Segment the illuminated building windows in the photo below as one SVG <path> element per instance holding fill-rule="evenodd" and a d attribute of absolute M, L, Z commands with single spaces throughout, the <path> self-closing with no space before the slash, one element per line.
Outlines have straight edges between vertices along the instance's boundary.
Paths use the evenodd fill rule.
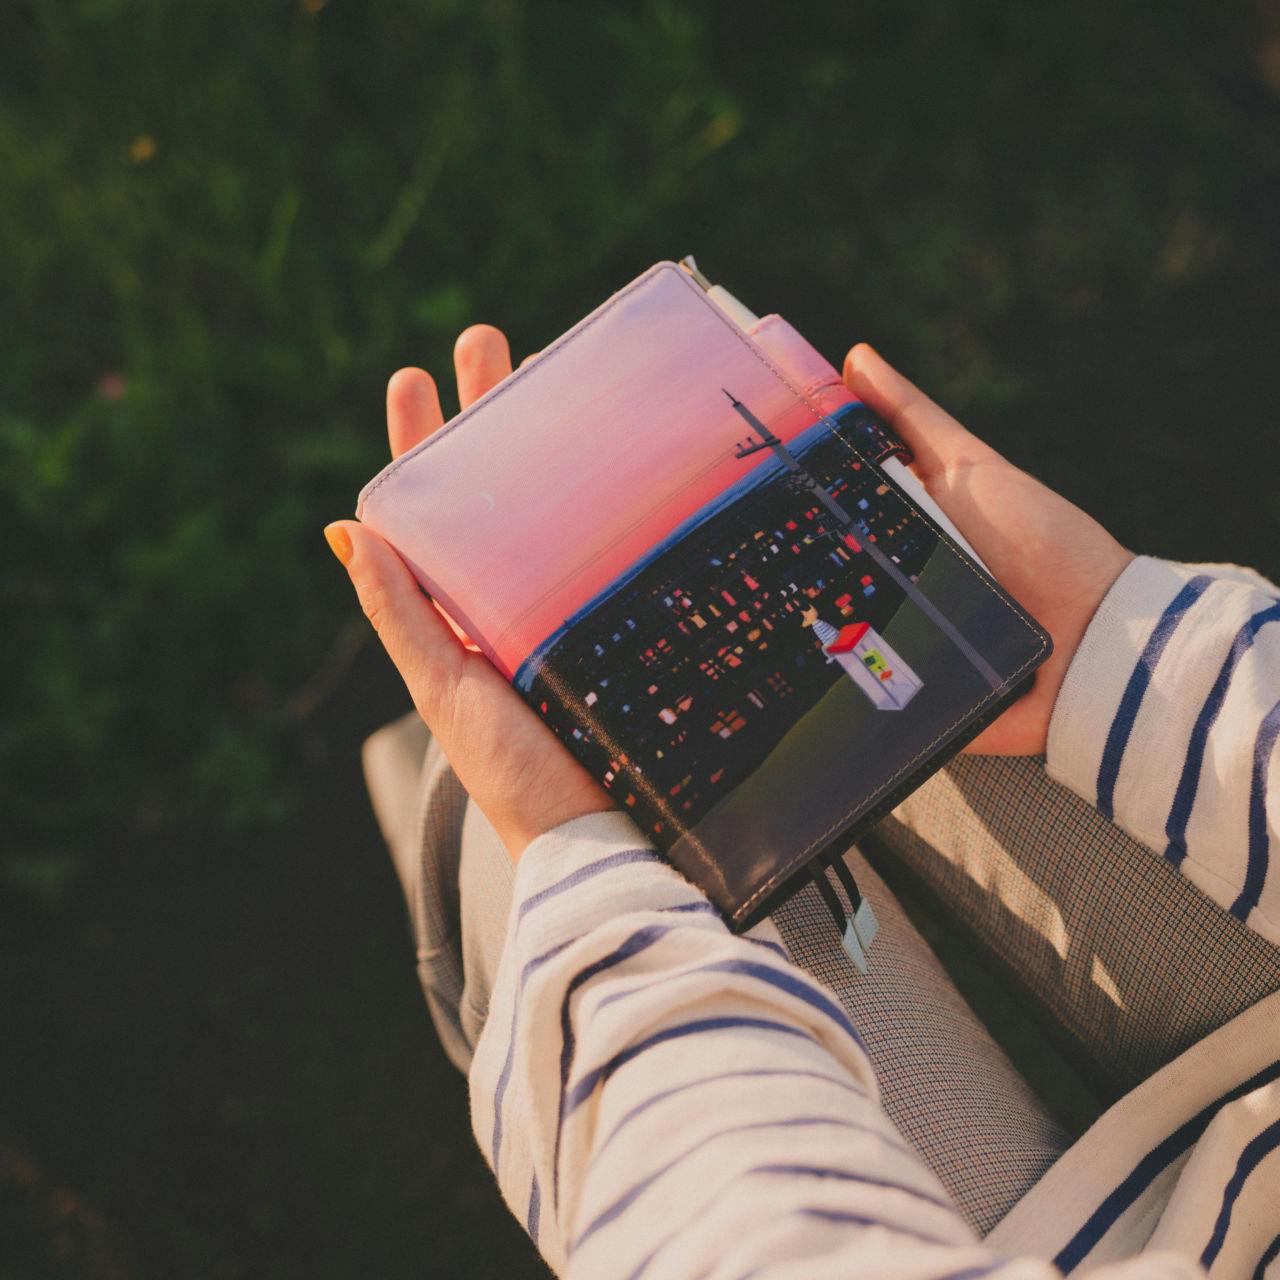
<path fill-rule="evenodd" d="M 593 706 L 598 700 L 598 694 L 593 690 L 587 693 L 584 700 L 586 706 Z"/>
<path fill-rule="evenodd" d="M 777 697 L 782 698 L 793 692 L 792 686 L 780 672 L 774 672 L 767 677 L 767 681 L 771 690 Z"/>

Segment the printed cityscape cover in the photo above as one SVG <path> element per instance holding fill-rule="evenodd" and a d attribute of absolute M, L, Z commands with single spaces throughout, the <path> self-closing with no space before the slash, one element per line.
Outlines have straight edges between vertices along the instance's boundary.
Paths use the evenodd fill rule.
<path fill-rule="evenodd" d="M 398 546 L 429 591 L 650 838 L 738 924 L 748 920 L 784 880 L 1010 692 L 1047 653 L 1047 638 L 890 483 L 873 458 L 885 452 L 884 428 L 789 326 L 767 317 L 755 341 L 732 323 L 681 270 L 665 263 L 653 269 L 366 488 L 359 514 Z"/>

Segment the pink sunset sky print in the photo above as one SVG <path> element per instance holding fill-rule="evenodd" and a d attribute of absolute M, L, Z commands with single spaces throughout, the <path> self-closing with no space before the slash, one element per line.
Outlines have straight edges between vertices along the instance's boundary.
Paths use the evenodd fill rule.
<path fill-rule="evenodd" d="M 784 441 L 813 424 L 816 416 L 682 273 L 671 267 L 644 276 L 624 298 L 572 338 L 479 401 L 474 418 L 430 444 L 365 517 L 397 545 L 435 596 L 509 677 L 538 644 L 687 517 L 770 456 L 767 451 L 748 460 L 734 458 L 735 446 L 749 431 L 721 389 L 728 388 Z"/>

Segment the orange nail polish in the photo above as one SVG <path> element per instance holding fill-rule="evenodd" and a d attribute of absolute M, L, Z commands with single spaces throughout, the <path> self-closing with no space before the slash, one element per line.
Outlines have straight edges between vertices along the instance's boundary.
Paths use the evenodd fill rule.
<path fill-rule="evenodd" d="M 339 524 L 335 523 L 324 527 L 324 535 L 329 546 L 341 564 L 345 567 L 351 559 L 354 549 L 349 533 Z"/>

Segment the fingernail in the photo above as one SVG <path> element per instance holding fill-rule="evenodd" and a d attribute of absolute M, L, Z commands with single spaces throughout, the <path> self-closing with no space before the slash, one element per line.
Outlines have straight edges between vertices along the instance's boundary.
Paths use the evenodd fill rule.
<path fill-rule="evenodd" d="M 330 548 L 343 566 L 347 566 L 352 557 L 354 548 L 349 533 L 341 524 L 331 523 L 324 528 L 324 536 Z"/>

